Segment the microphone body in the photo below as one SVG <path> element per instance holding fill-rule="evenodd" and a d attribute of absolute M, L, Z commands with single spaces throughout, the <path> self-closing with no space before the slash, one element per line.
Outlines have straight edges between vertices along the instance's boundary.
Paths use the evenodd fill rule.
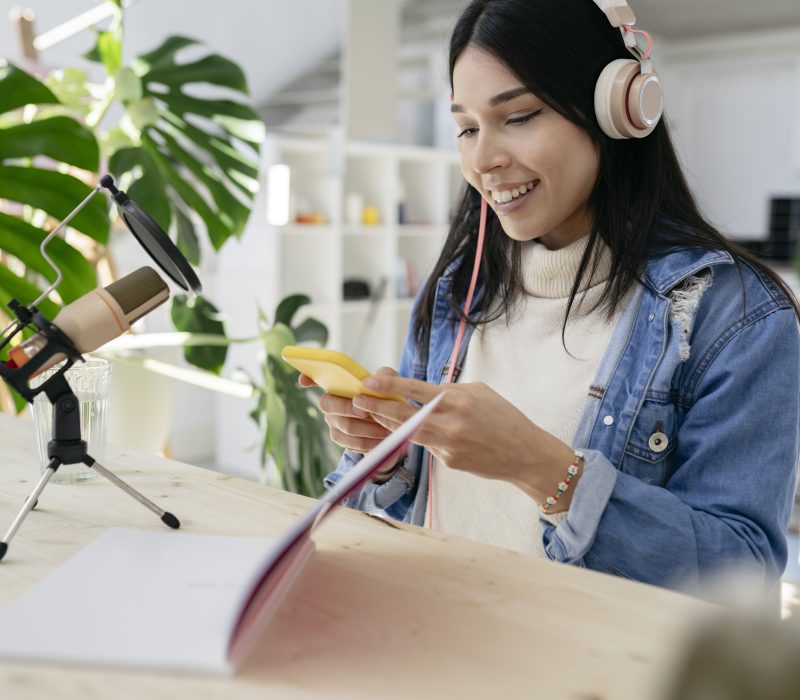
<path fill-rule="evenodd" d="M 53 320 L 53 324 L 67 336 L 81 353 L 92 351 L 126 332 L 133 323 L 169 299 L 169 290 L 166 284 L 152 268 L 145 266 L 129 274 L 106 287 L 93 290 L 63 308 Z M 47 337 L 38 333 L 9 351 L 9 359 L 18 368 L 23 366 L 48 344 Z M 62 353 L 57 353 L 39 368 L 36 374 L 53 366 L 67 357 Z"/>

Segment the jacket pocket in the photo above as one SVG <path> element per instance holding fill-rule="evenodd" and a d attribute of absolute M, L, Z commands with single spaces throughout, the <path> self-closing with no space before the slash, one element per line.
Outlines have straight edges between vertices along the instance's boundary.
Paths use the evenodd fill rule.
<path fill-rule="evenodd" d="M 671 470 L 671 465 L 677 443 L 677 420 L 675 406 L 669 401 L 646 399 L 643 404 L 639 413 L 635 420 L 626 445 L 620 471 L 636 477 L 648 484 L 664 485 Z"/>

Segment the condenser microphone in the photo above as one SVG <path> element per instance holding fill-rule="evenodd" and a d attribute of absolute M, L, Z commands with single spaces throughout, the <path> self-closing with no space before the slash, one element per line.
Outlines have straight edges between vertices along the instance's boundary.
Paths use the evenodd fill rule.
<path fill-rule="evenodd" d="M 150 267 L 144 266 L 105 287 L 93 290 L 63 308 L 53 320 L 53 325 L 63 332 L 80 353 L 90 352 L 121 335 L 129 329 L 133 323 L 169 299 L 169 289 L 161 277 Z M 10 366 L 21 368 L 48 344 L 47 337 L 40 332 L 9 351 Z M 40 367 L 36 374 L 67 358 L 63 353 L 57 353 Z"/>

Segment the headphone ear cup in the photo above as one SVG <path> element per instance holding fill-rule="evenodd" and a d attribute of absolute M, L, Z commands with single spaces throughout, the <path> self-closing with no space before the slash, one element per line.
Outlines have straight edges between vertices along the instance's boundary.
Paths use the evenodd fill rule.
<path fill-rule="evenodd" d="M 622 67 L 637 63 L 632 59 L 618 59 L 606 65 L 596 83 L 594 95 L 594 102 L 596 118 L 601 129 L 607 136 L 613 139 L 623 139 L 628 138 L 617 129 L 612 114 L 613 109 L 612 100 L 612 94 L 618 74 Z"/>
<path fill-rule="evenodd" d="M 601 129 L 609 137 L 615 139 L 642 138 L 652 133 L 660 118 L 662 110 L 662 98 L 660 81 L 655 73 L 641 74 L 640 63 L 633 59 L 618 59 L 605 66 L 596 83 L 594 97 L 596 118 Z"/>

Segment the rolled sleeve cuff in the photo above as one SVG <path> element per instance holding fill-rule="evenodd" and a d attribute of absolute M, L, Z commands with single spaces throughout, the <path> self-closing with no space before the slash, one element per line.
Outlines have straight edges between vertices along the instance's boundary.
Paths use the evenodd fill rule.
<path fill-rule="evenodd" d="M 566 518 L 556 525 L 546 516 L 541 516 L 544 549 L 548 557 L 555 561 L 573 564 L 580 562 L 594 542 L 599 524 L 615 486 L 618 473 L 602 453 L 592 450 L 583 450 L 585 464 L 583 472 L 578 483 Z"/>
<path fill-rule="evenodd" d="M 413 479 L 404 467 L 407 456 L 395 471 L 390 479 L 384 483 L 379 484 L 369 481 L 343 501 L 345 506 L 370 513 L 382 513 L 399 499 L 408 493 L 413 485 Z M 333 488 L 360 460 L 363 456 L 358 453 L 346 450 L 336 471 L 327 475 L 324 482 L 327 489 Z"/>

